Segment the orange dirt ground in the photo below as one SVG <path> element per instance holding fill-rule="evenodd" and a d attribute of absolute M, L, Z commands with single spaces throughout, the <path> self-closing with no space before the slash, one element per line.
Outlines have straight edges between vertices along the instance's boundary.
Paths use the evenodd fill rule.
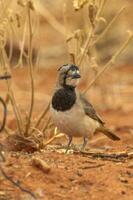
<path fill-rule="evenodd" d="M 59 148 L 62 144 L 66 144 L 66 140 L 60 139 L 57 144 L 56 141 L 48 146 L 43 151 L 31 153 L 21 152 L 13 152 L 6 150 L 5 152 L 6 162 L 1 163 L 1 165 L 8 176 L 10 176 L 14 181 L 18 180 L 21 186 L 35 194 L 37 200 L 80 200 L 133 200 L 133 159 L 117 159 L 93 158 L 86 154 L 70 151 L 70 153 L 66 154 Z M 126 112 L 119 110 L 111 110 L 109 111 L 104 111 L 100 114 L 110 127 L 113 127 L 121 138 L 121 141 L 117 142 L 111 142 L 108 138 L 97 135 L 87 148 L 91 147 L 91 151 L 102 152 L 106 153 L 113 152 L 133 152 L 133 139 L 132 130 L 128 130 L 132 126 L 133 112 L 131 111 Z M 26 193 L 21 191 L 7 180 L 0 173 L 0 200 L 28 200 L 35 199 Z M 40 90 L 37 90 L 37 103 L 35 106 L 35 112 L 40 111 L 43 104 L 43 99 L 45 99 L 45 103 L 48 102 L 54 83 L 54 79 L 48 80 L 47 76 L 44 72 L 44 80 L 36 79 L 36 81 Z M 25 71 L 24 70 L 17 72 L 18 76 L 14 72 L 15 81 L 19 84 L 15 87 L 21 88 L 23 91 L 17 93 L 17 98 L 22 105 L 26 108 L 29 106 L 25 102 L 26 95 L 25 97 L 26 90 L 22 88 L 27 88 L 27 82 L 23 87 L 23 77 L 25 77 Z M 46 172 L 33 165 L 32 160 L 33 156 L 39 158 L 46 162 L 51 171 Z M 11 113 L 11 109 L 9 106 L 9 114 L 7 123 L 9 127 L 14 127 L 14 121 Z M 5 147 L 7 150 L 5 140 L 6 136 L 3 131 L 0 141 Z M 74 141 L 76 145 L 82 143 L 82 138 Z M 46 96 L 41 93 L 43 89 L 48 91 Z M 2 83 L 1 89 L 5 87 L 4 83 Z M 19 74 L 18 73 L 21 73 L 21 79 Z"/>

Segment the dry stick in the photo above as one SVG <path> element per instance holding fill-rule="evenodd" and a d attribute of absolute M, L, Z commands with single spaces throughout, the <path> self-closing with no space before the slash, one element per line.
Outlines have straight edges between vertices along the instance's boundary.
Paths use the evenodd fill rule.
<path fill-rule="evenodd" d="M 126 7 L 122 7 L 119 12 L 115 15 L 111 21 L 104 30 L 101 34 L 95 41 L 90 44 L 90 39 L 91 41 L 93 31 L 92 26 L 89 34 L 90 35 L 87 40 L 83 49 L 83 53 L 82 51 L 81 55 L 78 65 L 80 66 L 83 60 L 85 55 L 88 50 L 88 48 L 94 45 L 108 32 L 112 25 L 124 10 L 125 8 Z M 103 7 L 100 8 L 103 9 Z M 101 14 L 101 9 L 100 12 Z"/>
<path fill-rule="evenodd" d="M 47 141 L 44 143 L 43 142 L 43 147 L 45 147 L 49 144 L 53 142 L 56 138 L 59 138 L 63 136 L 64 138 L 65 134 L 61 133 L 60 133 L 56 135 L 55 135 Z"/>
<path fill-rule="evenodd" d="M 56 136 L 53 136 L 53 137 L 49 139 L 49 140 L 44 143 L 43 142 L 43 147 L 45 147 L 49 144 L 53 142 L 56 138 Z"/>
<path fill-rule="evenodd" d="M 11 30 L 8 30 L 9 34 L 9 57 L 8 55 L 9 63 L 11 61 L 13 53 L 13 41 L 11 37 Z"/>
<path fill-rule="evenodd" d="M 83 93 L 86 93 L 88 90 L 97 80 L 103 73 L 106 69 L 107 71 L 107 68 L 114 64 L 114 63 L 117 58 L 126 48 L 131 41 L 133 37 L 133 34 L 131 33 L 128 38 L 120 48 L 112 57 L 105 65 L 102 69 L 90 83 L 88 87 L 87 87 Z"/>
<path fill-rule="evenodd" d="M 34 127 L 37 128 L 40 124 L 43 118 L 44 118 L 48 111 L 50 106 L 50 102 L 47 106 L 42 112 L 38 118 L 36 123 Z M 32 130 L 31 133 L 32 134 L 35 130 Z"/>
<path fill-rule="evenodd" d="M 107 153 L 101 152 L 89 151 L 91 152 L 87 151 L 89 152 L 85 151 L 83 151 L 79 153 L 89 156 L 93 158 L 100 158 L 105 160 L 105 159 L 109 160 L 108 159 L 112 161 L 117 161 L 115 160 L 121 161 L 127 159 L 132 159 L 133 157 L 133 152 L 127 152 L 125 151 L 121 152 L 117 152 Z M 77 153 L 79 152 L 74 152 Z"/>
<path fill-rule="evenodd" d="M 14 185 L 17 187 L 23 192 L 27 193 L 35 199 L 37 199 L 35 195 L 30 191 L 26 189 L 20 185 L 18 180 L 16 181 L 12 180 L 10 176 L 9 177 L 0 165 L 0 171 L 4 177 Z"/>
<path fill-rule="evenodd" d="M 112 25 L 123 12 L 126 8 L 127 7 L 122 7 L 109 23 L 102 33 L 98 36 L 100 37 L 96 37 L 98 38 L 93 42 L 91 42 L 93 43 L 89 45 L 88 48 L 94 45 L 102 38 L 103 38 L 103 37 L 109 30 L 112 26 Z"/>
<path fill-rule="evenodd" d="M 20 133 L 22 133 L 22 129 L 21 128 L 22 122 L 21 117 L 19 113 L 18 108 L 16 104 L 16 102 L 12 89 L 10 85 L 10 82 L 7 78 L 6 81 L 9 94 L 10 99 L 13 109 L 15 116 L 16 116 L 17 124 L 19 132 Z M 3 49 L 1 49 L 1 57 L 3 64 L 3 65 L 6 71 L 6 66 L 4 57 L 3 53 Z"/>
<path fill-rule="evenodd" d="M 9 20 L 10 27 L 12 31 L 13 35 L 15 35 L 15 38 L 17 38 L 19 44 L 21 44 L 19 43 L 23 43 L 23 42 L 24 37 L 22 40 L 22 42 L 20 39 L 19 41 L 18 34 L 15 33 L 17 33 L 17 29 L 16 31 L 15 27 L 13 27 L 11 22 Z M 20 46 L 20 45 L 19 46 L 20 48 L 20 56 L 21 54 L 24 55 L 24 56 L 27 60 L 27 54 L 24 49 L 24 46 L 22 50 Z M 17 66 L 16 64 L 16 68 L 18 66 L 20 62 L 20 58 L 17 60 L 19 60 Z M 26 22 L 26 19 L 25 20 Z M 14 31 L 14 29 L 15 29 L 15 30 Z M 24 29 L 24 31 L 25 31 L 25 30 Z M 24 36 L 24 35 L 23 34 L 23 36 Z"/>
<path fill-rule="evenodd" d="M 28 20 L 29 24 L 29 41 L 28 56 L 29 72 L 30 73 L 31 89 L 31 102 L 30 107 L 29 114 L 27 122 L 25 131 L 25 135 L 28 135 L 28 131 L 30 127 L 32 114 L 34 105 L 34 84 L 33 71 L 32 56 L 32 41 L 33 37 L 32 32 L 32 26 L 31 21 L 30 6 L 28 2 L 27 7 Z"/>
<path fill-rule="evenodd" d="M 80 66 L 83 60 L 85 55 L 88 50 L 88 48 L 90 41 L 92 37 L 93 30 L 92 25 L 90 30 L 89 35 L 85 44 L 82 52 L 81 55 L 80 60 L 79 58 L 78 65 Z"/>
<path fill-rule="evenodd" d="M 80 66 L 83 60 L 85 55 L 88 50 L 89 45 L 92 38 L 94 34 L 95 29 L 91 26 L 90 29 L 88 38 L 83 48 L 83 51 L 81 53 L 80 59 L 78 63 L 79 67 Z M 95 19 L 98 18 L 98 17 L 102 11 L 105 3 L 104 0 L 102 4 L 101 2 L 101 5 L 98 11 Z M 95 22 L 96 24 L 96 19 Z"/>
<path fill-rule="evenodd" d="M 21 124 L 20 121 L 21 121 L 19 117 L 18 112 L 16 105 L 16 103 L 14 99 L 13 93 L 11 89 L 10 87 L 9 91 L 10 89 L 9 94 L 10 99 L 13 109 L 17 122 L 18 130 L 19 130 L 19 134 L 22 134 L 23 131 L 22 130 Z M 10 85 L 9 87 L 9 83 L 7 80 L 8 83 L 7 84 L 9 89 Z"/>
<path fill-rule="evenodd" d="M 19 58 L 18 63 L 17 65 L 22 64 L 23 66 L 23 59 L 22 58 L 24 54 L 25 56 L 24 52 L 24 48 L 26 35 L 27 19 L 26 21 L 25 19 L 25 23 L 23 33 L 22 40 L 20 44 L 20 54 Z"/>
<path fill-rule="evenodd" d="M 46 17 L 45 18 L 52 27 L 59 32 L 64 35 L 66 35 L 65 29 L 63 25 L 54 17 L 48 9 L 41 5 L 42 4 L 38 1 L 33 2 L 35 3 L 36 10 L 37 8 L 39 12 L 42 16 Z"/>
<path fill-rule="evenodd" d="M 98 19 L 102 12 L 104 7 L 107 0 L 101 0 L 99 9 L 98 10 L 96 16 L 96 21 Z"/>
<path fill-rule="evenodd" d="M 8 90 L 9 88 L 9 93 L 10 93 L 9 97 L 12 98 L 13 103 L 16 110 L 17 115 L 20 122 L 21 128 L 23 125 L 21 114 L 18 106 L 17 105 L 13 90 L 12 91 L 11 83 L 10 85 L 8 79 L 7 82 L 9 85 Z M 2 54 L 3 64 L 5 71 L 7 71 L 6 62 L 7 61 L 9 67 L 9 61 L 6 54 L 4 47 L 2 49 Z"/>
<path fill-rule="evenodd" d="M 83 60 L 85 55 L 88 50 L 88 48 L 92 38 L 93 38 L 94 32 L 95 30 L 91 25 L 88 38 L 83 48 L 83 51 L 81 53 L 80 59 L 78 63 L 79 67 L 80 66 Z M 104 7 L 105 2 L 104 1 L 104 0 L 103 1 L 103 3 L 101 3 L 101 5 L 98 11 L 95 19 L 98 18 L 98 17 L 102 11 Z M 95 22 L 96 24 L 96 19 Z"/>
<path fill-rule="evenodd" d="M 45 131 L 47 129 L 49 124 L 51 120 L 51 117 L 49 116 L 45 124 L 42 129 L 43 135 Z"/>
<path fill-rule="evenodd" d="M 5 125 L 4 130 L 7 135 L 10 135 L 14 133 L 14 131 L 13 131 L 9 128 L 6 126 Z"/>
<path fill-rule="evenodd" d="M 43 134 L 42 131 L 41 131 L 38 129 L 34 127 L 31 127 L 31 129 L 35 130 L 37 132 L 42 135 Z"/>

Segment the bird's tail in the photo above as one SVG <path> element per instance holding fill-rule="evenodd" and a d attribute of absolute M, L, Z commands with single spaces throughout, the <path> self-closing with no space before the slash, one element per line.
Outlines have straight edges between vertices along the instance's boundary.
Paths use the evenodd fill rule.
<path fill-rule="evenodd" d="M 111 131 L 105 127 L 103 126 L 100 127 L 96 130 L 99 132 L 101 132 L 112 140 L 120 140 L 120 138 Z"/>

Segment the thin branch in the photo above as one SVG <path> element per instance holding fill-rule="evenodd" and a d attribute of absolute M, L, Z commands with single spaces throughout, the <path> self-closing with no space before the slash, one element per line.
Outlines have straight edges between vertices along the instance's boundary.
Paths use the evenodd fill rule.
<path fill-rule="evenodd" d="M 55 135 L 47 141 L 44 143 L 43 142 L 43 147 L 45 147 L 51 143 L 56 139 L 58 138 L 65 137 L 65 134 L 61 133 L 60 133 L 56 135 Z"/>
<path fill-rule="evenodd" d="M 96 76 L 90 83 L 83 93 L 86 93 L 90 88 L 97 80 L 108 68 L 109 67 L 114 64 L 116 60 L 120 55 L 126 48 L 129 44 L 133 38 L 133 33 L 130 33 L 128 38 L 124 43 L 119 49 L 112 57 L 105 65 L 99 73 L 98 71 L 98 74 Z"/>
<path fill-rule="evenodd" d="M 96 19 L 97 21 L 100 16 L 104 8 L 105 4 L 107 0 L 103 0 L 100 2 L 100 6 L 96 15 Z"/>
<path fill-rule="evenodd" d="M 48 127 L 48 126 L 51 121 L 51 117 L 48 117 L 47 121 L 46 122 L 46 123 L 42 129 L 43 134 L 44 133 Z"/>
<path fill-rule="evenodd" d="M 42 120 L 45 116 L 49 110 L 50 104 L 50 102 L 47 106 L 42 112 L 38 118 L 34 127 L 35 128 L 37 128 L 40 124 Z M 31 133 L 32 133 L 36 130 L 32 130 Z"/>
<path fill-rule="evenodd" d="M 27 122 L 25 131 L 25 135 L 29 134 L 28 133 L 28 131 L 30 127 L 32 114 L 34 105 L 34 84 L 33 71 L 32 56 L 32 38 L 33 40 L 32 29 L 31 19 L 30 6 L 28 1 L 27 6 L 28 21 L 29 25 L 29 41 L 28 56 L 29 71 L 30 75 L 31 89 L 31 102 L 30 107 L 29 114 Z"/>
<path fill-rule="evenodd" d="M 113 18 L 104 30 L 97 38 L 97 39 L 92 42 L 91 43 L 91 38 L 93 38 L 94 32 L 95 31 L 91 26 L 89 33 L 89 35 L 85 44 L 81 53 L 80 59 L 78 63 L 79 67 L 80 66 L 83 60 L 85 55 L 89 48 L 93 46 L 102 38 L 103 38 L 103 37 L 109 30 L 112 26 L 112 25 L 118 18 L 125 9 L 125 7 L 122 7 L 120 10 Z M 103 7 L 102 5 L 101 9 L 98 10 L 100 10 L 101 13 L 101 10 Z"/>
<path fill-rule="evenodd" d="M 14 185 L 17 187 L 23 192 L 27 193 L 35 199 L 37 199 L 35 195 L 30 191 L 26 189 L 19 184 L 19 181 L 16 181 L 12 180 L 10 176 L 9 177 L 0 165 L 0 171 L 4 177 Z"/>
<path fill-rule="evenodd" d="M 93 43 L 89 45 L 88 48 L 93 46 L 94 45 L 100 40 L 103 38 L 103 37 L 109 30 L 112 26 L 115 21 L 116 21 L 126 8 L 127 7 L 122 7 L 109 23 L 102 33 L 100 34 L 94 42 L 91 42 Z"/>
<path fill-rule="evenodd" d="M 81 52 L 81 54 L 80 58 L 78 62 L 79 67 L 80 66 L 83 60 L 85 55 L 88 50 L 88 47 L 90 43 L 92 37 L 93 31 L 93 30 L 92 26 L 91 26 L 87 40 Z"/>
<path fill-rule="evenodd" d="M 6 80 L 7 86 L 10 99 L 13 109 L 14 113 L 16 117 L 18 129 L 21 134 L 22 130 L 22 126 L 21 128 L 22 124 L 22 121 L 20 113 L 16 103 L 16 101 L 12 90 L 10 81 L 7 79 Z M 3 47 L 1 50 L 0 48 L 0 52 L 3 65 L 5 71 L 7 71 L 5 60 L 5 56 L 4 55 L 5 53 Z"/>
<path fill-rule="evenodd" d="M 8 55 L 9 63 L 11 61 L 13 53 L 13 40 L 11 36 L 11 30 L 10 29 L 8 30 L 9 34 L 9 57 Z"/>
<path fill-rule="evenodd" d="M 132 159 L 133 157 L 133 152 L 125 152 L 127 151 L 121 152 L 114 152 L 108 153 L 93 151 L 83 151 L 79 153 L 87 156 L 91 158 L 96 158 L 100 159 L 98 158 L 105 160 L 117 162 L 122 162 L 123 160 L 123 162 L 128 159 Z M 74 152 L 77 154 L 80 152 Z"/>
<path fill-rule="evenodd" d="M 17 66 L 18 65 L 22 64 L 23 66 L 23 55 L 25 55 L 24 52 L 25 50 L 24 49 L 26 34 L 27 20 L 25 20 L 24 28 L 23 33 L 22 40 L 20 44 L 19 43 L 20 49 L 20 54 L 18 62 Z"/>

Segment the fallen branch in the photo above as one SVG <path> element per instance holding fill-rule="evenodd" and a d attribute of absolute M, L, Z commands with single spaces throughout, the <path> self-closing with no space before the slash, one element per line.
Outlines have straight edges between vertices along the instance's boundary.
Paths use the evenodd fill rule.
<path fill-rule="evenodd" d="M 113 161 L 120 162 L 124 161 L 128 159 L 132 159 L 133 157 L 133 152 L 125 152 L 127 151 L 121 152 L 112 153 L 96 152 L 95 151 L 93 152 L 94 151 L 90 152 L 85 151 L 83 152 L 74 152 L 77 153 L 81 153 L 83 155 L 90 156 L 88 157 L 95 158 L 100 158 L 104 160 L 108 160 Z"/>
<path fill-rule="evenodd" d="M 94 165 L 90 166 L 88 165 L 80 168 L 84 169 L 88 169 L 97 168 L 104 166 L 106 164 L 96 164 L 98 165 Z"/>
<path fill-rule="evenodd" d="M 17 187 L 23 192 L 27 193 L 35 199 L 37 199 L 35 195 L 30 191 L 26 189 L 20 185 L 18 180 L 16 181 L 12 180 L 11 177 L 8 176 L 1 166 L 0 167 L 0 171 L 3 176 L 14 185 Z"/>

